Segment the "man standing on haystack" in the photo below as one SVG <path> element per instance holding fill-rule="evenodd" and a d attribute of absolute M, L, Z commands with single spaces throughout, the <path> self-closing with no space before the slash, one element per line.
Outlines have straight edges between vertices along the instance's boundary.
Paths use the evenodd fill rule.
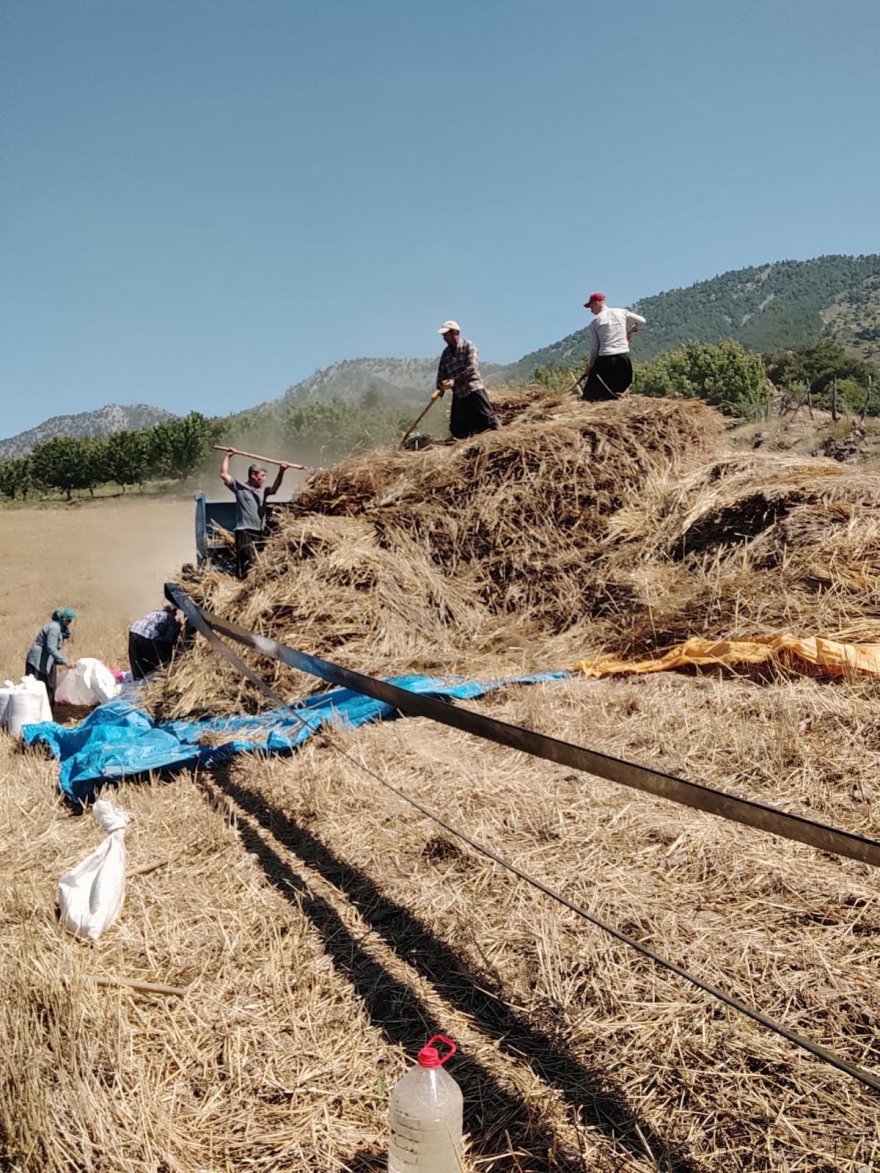
<path fill-rule="evenodd" d="M 441 397 L 451 387 L 453 396 L 450 420 L 450 429 L 454 439 L 464 439 L 487 430 L 494 430 L 500 426 L 480 375 L 477 349 L 473 343 L 462 338 L 459 324 L 452 320 L 446 320 L 437 331 L 442 335 L 446 345 L 439 362 L 436 384 L 437 391 Z"/>
<path fill-rule="evenodd" d="M 255 464 L 249 466 L 247 483 L 243 483 L 235 479 L 229 472 L 229 462 L 236 449 L 227 449 L 223 458 L 220 473 L 221 480 L 234 493 L 236 500 L 236 515 L 234 531 L 238 578 L 244 579 L 256 562 L 258 549 L 265 536 L 267 509 L 267 498 L 276 494 L 280 488 L 285 470 L 291 466 L 287 463 L 280 462 L 277 476 L 273 484 L 267 489 L 263 488 L 266 477 L 266 469 Z"/>
<path fill-rule="evenodd" d="M 594 316 L 587 330 L 589 349 L 589 362 L 583 400 L 598 401 L 618 399 L 631 387 L 633 379 L 633 369 L 629 351 L 629 344 L 632 337 L 645 322 L 645 318 L 629 310 L 607 307 L 605 293 L 593 292 L 585 305 Z"/>

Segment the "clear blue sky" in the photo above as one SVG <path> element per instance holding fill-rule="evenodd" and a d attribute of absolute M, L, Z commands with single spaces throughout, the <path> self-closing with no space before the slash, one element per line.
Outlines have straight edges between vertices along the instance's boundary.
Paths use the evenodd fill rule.
<path fill-rule="evenodd" d="M 120 401 L 222 415 L 277 396 L 314 370 L 345 357 L 434 355 L 441 347 L 435 329 L 446 316 L 458 318 L 486 361 L 512 361 L 585 325 L 584 295 L 601 287 L 617 305 L 762 261 L 880 250 L 879 0 L 469 0 L 2 0 L 0 7 L 0 354 L 3 438 L 48 418 Z"/>

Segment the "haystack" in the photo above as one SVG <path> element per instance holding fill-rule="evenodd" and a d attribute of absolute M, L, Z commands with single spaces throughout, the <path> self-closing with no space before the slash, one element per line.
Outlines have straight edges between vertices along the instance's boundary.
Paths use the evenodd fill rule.
<path fill-rule="evenodd" d="M 367 453 L 312 475 L 290 510 L 282 512 L 259 569 L 242 585 L 212 574 L 193 584 L 193 595 L 207 607 L 265 635 L 372 673 L 513 671 L 540 666 L 554 667 L 583 650 L 584 628 L 609 519 L 660 474 L 685 471 L 718 451 L 723 428 L 720 419 L 701 403 L 638 399 L 593 407 L 549 392 L 501 399 L 502 429 L 462 443 L 413 452 L 394 449 Z M 262 702 L 197 643 L 148 699 L 164 715 L 216 712 Z M 291 673 L 276 669 L 274 680 L 290 693 Z"/>
<path fill-rule="evenodd" d="M 620 510 L 610 520 L 602 559 L 608 590 L 627 596 L 628 610 L 620 625 L 620 651 L 635 653 L 664 649 L 693 635 L 724 639 L 782 632 L 868 643 L 880 641 L 880 471 L 841 466 L 830 460 L 765 453 L 721 456 L 682 476 L 667 471 L 649 485 L 643 497 Z"/>
<path fill-rule="evenodd" d="M 664 651 L 690 636 L 733 638 L 784 631 L 864 642 L 880 640 L 877 568 L 880 564 L 880 474 L 823 460 L 766 453 L 733 454 L 725 450 L 721 418 L 700 402 L 635 398 L 592 406 L 545 391 L 501 399 L 502 429 L 465 442 L 414 452 L 392 449 L 364 453 L 313 474 L 291 507 L 281 511 L 260 567 L 244 585 L 211 573 L 191 584 L 197 601 L 255 631 L 369 673 L 504 674 L 568 666 L 593 655 L 639 655 Z M 199 642 L 148 695 L 148 701 L 163 717 L 260 707 L 265 701 Z M 289 698 L 314 685 L 263 661 L 259 669 Z"/>
<path fill-rule="evenodd" d="M 8 861 L 0 896 L 1 1024 L 7 1045 L 0 1086 L 0 1161 L 24 1173 L 86 1169 L 188 1173 L 230 1168 L 310 1173 L 377 1173 L 386 1164 L 388 1092 L 428 1033 L 442 1028 L 462 1046 L 453 1071 L 464 1091 L 469 1148 L 462 1173 L 732 1173 L 865 1173 L 880 1157 L 873 1092 L 636 954 L 503 868 L 500 857 L 611 925 L 861 1067 L 878 1071 L 880 899 L 871 869 L 418 720 L 336 732 L 288 759 L 250 757 L 165 784 L 122 785 L 118 800 L 134 811 L 129 894 L 123 919 L 96 951 L 59 932 L 51 910 L 57 876 L 83 853 L 83 829 L 53 799 L 54 765 L 0 748 L 0 824 Z M 544 395 L 502 402 L 506 428 L 471 442 L 414 453 L 378 452 L 316 475 L 276 528 L 262 565 L 246 584 L 211 572 L 188 584 L 198 600 L 246 626 L 370 672 L 418 668 L 475 674 L 569 664 L 591 651 L 674 642 L 681 632 L 731 634 L 777 623 L 875 632 L 878 479 L 830 463 L 724 453 L 719 420 L 700 405 L 639 400 L 592 407 Z M 877 687 L 869 682 L 663 676 L 618 680 L 566 679 L 473 702 L 483 712 L 876 837 Z M 151 693 L 168 712 L 215 711 L 260 703 L 198 640 Z M 281 669 L 274 679 L 286 696 L 315 686 Z M 180 999 L 137 991 L 131 980 L 186 990 Z"/>

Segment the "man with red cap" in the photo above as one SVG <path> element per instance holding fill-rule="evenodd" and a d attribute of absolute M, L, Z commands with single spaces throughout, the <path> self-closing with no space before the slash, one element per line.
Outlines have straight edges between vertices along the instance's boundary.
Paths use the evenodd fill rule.
<path fill-rule="evenodd" d="M 593 292 L 584 306 L 595 316 L 587 329 L 589 352 L 589 364 L 582 398 L 591 401 L 619 399 L 632 385 L 633 371 L 629 350 L 630 339 L 645 322 L 645 318 L 629 310 L 607 307 L 605 293 Z"/>
<path fill-rule="evenodd" d="M 446 345 L 439 362 L 435 396 L 441 397 L 451 388 L 453 397 L 450 418 L 450 429 L 454 439 L 464 439 L 487 430 L 496 430 L 500 425 L 488 396 L 479 370 L 477 349 L 473 343 L 462 338 L 459 324 L 453 320 L 444 321 L 438 331 L 442 336 Z"/>

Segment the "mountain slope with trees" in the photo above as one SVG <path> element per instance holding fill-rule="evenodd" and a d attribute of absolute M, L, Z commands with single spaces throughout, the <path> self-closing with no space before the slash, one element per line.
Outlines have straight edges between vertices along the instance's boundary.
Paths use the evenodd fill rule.
<path fill-rule="evenodd" d="M 747 414 L 764 403 L 764 392 L 748 360 L 758 351 L 767 356 L 769 376 L 779 388 L 810 382 L 816 406 L 827 406 L 829 380 L 839 380 L 842 402 L 860 403 L 872 366 L 880 357 L 880 254 L 865 256 L 827 256 L 808 261 L 786 261 L 729 272 L 685 289 L 671 290 L 636 303 L 649 322 L 636 341 L 637 385 L 648 394 L 700 394 L 700 379 L 710 378 L 713 400 L 735 413 Z M 361 358 L 344 360 L 318 370 L 279 397 L 212 422 L 212 434 L 243 446 L 269 445 L 282 436 L 309 461 L 321 463 L 382 439 L 403 427 L 426 404 L 436 376 L 438 354 L 424 358 Z M 142 433 L 178 418 L 155 407 L 110 405 L 97 411 L 57 417 L 0 443 L 0 462 L 21 458 L 55 438 L 94 439 L 128 431 Z M 481 369 L 491 386 L 554 372 L 571 382 L 570 370 L 584 368 L 586 328 L 508 365 L 484 363 Z M 132 477 L 131 456 L 116 456 L 120 477 Z M 734 368 L 740 385 L 732 400 L 728 385 Z M 164 444 L 160 434 L 149 442 L 158 451 Z M 79 472 L 88 485 L 93 475 Z"/>
<path fill-rule="evenodd" d="M 633 307 L 648 320 L 633 349 L 634 359 L 647 360 L 691 342 L 715 344 L 730 339 L 753 351 L 778 351 L 816 344 L 827 337 L 865 360 L 880 360 L 880 254 L 857 257 L 829 256 L 807 261 L 787 261 L 736 270 L 683 289 L 674 289 L 639 301 Z M 530 378 L 538 367 L 558 366 L 572 368 L 583 362 L 586 352 L 586 317 L 584 329 L 527 355 L 503 370 L 507 378 Z"/>
<path fill-rule="evenodd" d="M 39 445 L 55 438 L 64 436 L 78 438 L 109 436 L 124 431 L 148 429 L 166 420 L 175 418 L 173 414 L 162 409 L 142 404 L 124 406 L 112 404 L 93 411 L 52 417 L 35 427 L 0 441 L 0 461 L 26 455 Z"/>

